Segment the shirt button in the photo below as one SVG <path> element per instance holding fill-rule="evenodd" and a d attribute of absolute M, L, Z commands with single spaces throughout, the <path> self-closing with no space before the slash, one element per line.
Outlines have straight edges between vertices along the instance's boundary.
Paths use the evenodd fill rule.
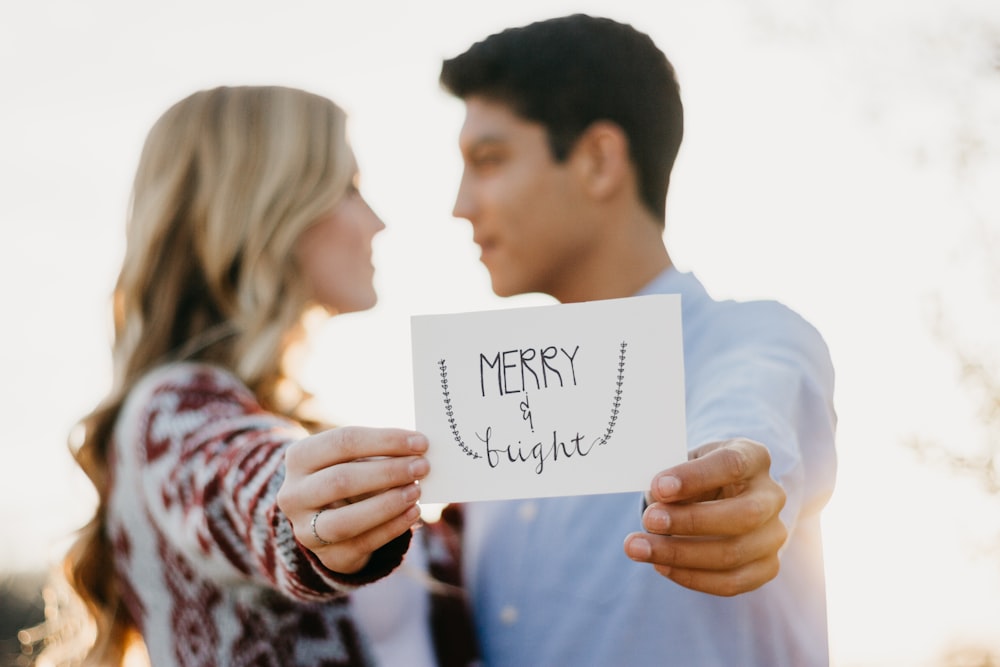
<path fill-rule="evenodd" d="M 517 608 L 511 605 L 506 605 L 501 610 L 499 616 L 501 623 L 505 625 L 513 625 L 518 620 L 518 612 Z"/>
<path fill-rule="evenodd" d="M 527 523 L 533 521 L 538 512 L 537 502 L 525 502 L 520 505 L 518 512 L 521 520 Z"/>

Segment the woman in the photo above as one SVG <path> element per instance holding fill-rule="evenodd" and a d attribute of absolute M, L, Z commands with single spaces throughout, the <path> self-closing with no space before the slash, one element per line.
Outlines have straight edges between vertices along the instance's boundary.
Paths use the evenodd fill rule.
<path fill-rule="evenodd" d="M 100 506 L 66 559 L 68 578 L 95 618 L 98 634 L 87 664 L 118 665 L 133 638 L 141 637 L 153 665 L 359 665 L 371 663 L 373 651 L 354 620 L 346 593 L 387 575 L 401 563 L 419 514 L 417 481 L 427 473 L 425 436 L 401 429 L 323 429 L 305 414 L 306 393 L 287 375 L 285 353 L 304 337 L 304 316 L 318 306 L 330 314 L 364 310 L 376 304 L 370 242 L 384 226 L 357 190 L 357 168 L 345 135 L 345 114 L 328 99 L 281 86 L 224 88 L 198 92 L 171 107 L 152 128 L 144 146 L 133 189 L 125 258 L 114 293 L 114 379 L 110 394 L 83 422 L 84 434 L 75 456 L 98 490 Z"/>

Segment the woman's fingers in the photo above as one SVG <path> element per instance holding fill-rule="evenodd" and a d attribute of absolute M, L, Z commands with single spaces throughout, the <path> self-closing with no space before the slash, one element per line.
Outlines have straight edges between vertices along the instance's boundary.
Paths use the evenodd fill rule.
<path fill-rule="evenodd" d="M 349 543 L 386 525 L 391 524 L 398 518 L 406 515 L 412 510 L 416 510 L 414 520 L 420 515 L 417 503 L 420 493 L 419 485 L 410 484 L 403 487 L 391 489 L 358 502 L 323 511 L 316 520 L 317 536 L 331 543 Z M 387 541 L 397 536 L 411 525 L 404 522 L 402 529 L 388 536 Z M 382 546 L 383 542 L 374 547 Z"/>
<path fill-rule="evenodd" d="M 315 534 L 303 539 L 296 528 L 297 537 L 313 551 L 329 569 L 350 574 L 364 567 L 373 552 L 410 528 L 420 518 L 420 511 L 415 501 L 419 498 L 419 486 L 412 484 L 405 487 L 390 490 L 359 502 L 334 509 L 320 511 L 314 522 Z"/>
<path fill-rule="evenodd" d="M 415 509 L 399 517 L 394 521 L 379 527 L 369 533 L 359 536 L 349 541 L 312 549 L 313 552 L 328 569 L 343 574 L 354 574 L 365 567 L 374 551 L 407 531 L 419 516 L 419 510 Z"/>
<path fill-rule="evenodd" d="M 302 478 L 296 486 L 295 492 L 303 506 L 318 508 L 334 506 L 345 500 L 353 502 L 380 491 L 410 484 L 425 477 L 429 470 L 429 464 L 425 458 L 416 455 L 396 458 L 382 458 L 344 463 L 321 469 Z"/>
<path fill-rule="evenodd" d="M 348 426 L 331 429 L 315 434 L 293 444 L 286 453 L 286 467 L 299 473 L 306 474 L 334 465 L 366 458 L 386 456 L 404 456 L 424 453 L 429 445 L 425 435 L 403 429 L 373 428 Z"/>
<path fill-rule="evenodd" d="M 287 449 L 285 457 L 285 479 L 278 497 L 279 507 L 293 520 L 300 519 L 302 513 L 335 506 L 346 500 L 355 500 L 389 488 L 403 486 L 426 476 L 430 466 L 421 455 L 427 448 L 426 437 L 418 433 L 397 429 L 379 429 L 356 427 L 344 427 L 323 432 L 294 443 Z"/>
<path fill-rule="evenodd" d="M 277 498 L 278 506 L 291 522 L 297 539 L 316 554 L 328 568 L 339 572 L 353 573 L 365 566 L 372 552 L 408 530 L 419 517 L 418 501 L 420 490 L 417 482 L 429 473 L 429 463 L 422 455 L 428 446 L 426 437 L 411 430 L 344 427 L 321 432 L 292 444 L 285 453 L 285 478 Z"/>

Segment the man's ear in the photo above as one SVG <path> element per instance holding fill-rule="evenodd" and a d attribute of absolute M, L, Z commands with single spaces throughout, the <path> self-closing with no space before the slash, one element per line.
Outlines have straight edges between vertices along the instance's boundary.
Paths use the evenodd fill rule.
<path fill-rule="evenodd" d="M 596 121 L 587 128 L 578 139 L 571 154 L 571 159 L 587 193 L 599 200 L 604 200 L 616 194 L 634 178 L 634 172 L 629 156 L 628 140 L 623 129 L 615 123 L 608 121 Z"/>

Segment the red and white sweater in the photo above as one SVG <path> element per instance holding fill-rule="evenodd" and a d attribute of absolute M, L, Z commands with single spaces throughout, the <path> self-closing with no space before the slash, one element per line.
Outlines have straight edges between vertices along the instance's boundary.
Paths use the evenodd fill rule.
<path fill-rule="evenodd" d="M 346 594 L 358 586 L 382 578 L 399 565 L 412 537 L 409 531 L 377 551 L 364 571 L 349 576 L 330 571 L 294 538 L 290 522 L 276 506 L 276 495 L 284 477 L 283 455 L 287 446 L 308 434 L 299 424 L 263 410 L 249 390 L 230 373 L 205 364 L 175 363 L 153 371 L 132 390 L 116 423 L 107 529 L 114 548 L 114 566 L 126 606 L 141 631 L 154 666 L 351 666 L 372 664 L 372 653 L 352 618 Z"/>

